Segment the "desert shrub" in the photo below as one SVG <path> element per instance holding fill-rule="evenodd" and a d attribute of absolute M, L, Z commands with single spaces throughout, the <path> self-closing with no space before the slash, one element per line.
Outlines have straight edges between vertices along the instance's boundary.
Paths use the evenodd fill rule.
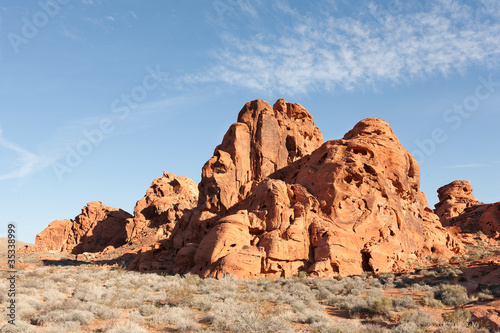
<path fill-rule="evenodd" d="M 356 277 L 351 278 L 342 280 L 342 285 L 343 289 L 342 294 L 348 295 L 350 294 L 354 295 L 358 295 L 362 294 L 365 289 L 366 284 L 365 283 L 361 278 L 357 277 Z"/>
<path fill-rule="evenodd" d="M 49 323 L 46 327 L 46 332 L 54 333 L 58 333 L 81 332 L 80 327 L 80 323 L 77 321 L 66 321 L 68 322 L 56 323 Z"/>
<path fill-rule="evenodd" d="M 251 303 L 227 299 L 214 304 L 212 315 L 212 327 L 215 331 L 250 332 L 281 332 L 289 330 L 289 318 L 285 316 L 290 312 L 284 311 L 278 307 L 271 308 L 266 311 L 255 303 Z"/>
<path fill-rule="evenodd" d="M 144 322 L 144 317 L 140 314 L 139 310 L 133 310 L 128 313 L 128 318 L 132 321 L 136 323 L 141 324 Z"/>
<path fill-rule="evenodd" d="M 174 307 L 164 307 L 153 317 L 153 321 L 157 323 L 168 324 L 175 325 L 178 330 L 182 331 L 186 331 L 195 330 L 199 328 L 199 324 L 194 320 L 194 314 L 192 310 L 188 308 Z"/>
<path fill-rule="evenodd" d="M 198 297 L 196 297 L 192 303 L 192 305 L 194 308 L 204 312 L 209 310 L 212 309 L 214 302 L 212 298 L 206 295 L 198 295 Z"/>
<path fill-rule="evenodd" d="M 458 285 L 443 284 L 435 288 L 435 292 L 434 297 L 440 300 L 443 304 L 452 306 L 461 305 L 466 303 L 470 301 L 466 288 L 462 286 Z"/>
<path fill-rule="evenodd" d="M 477 296 L 480 301 L 484 301 L 493 300 L 495 298 L 492 293 L 489 289 L 486 289 L 480 292 L 479 292 Z"/>
<path fill-rule="evenodd" d="M 434 291 L 431 290 L 426 293 L 426 295 L 424 295 L 422 301 L 423 299 L 424 304 L 427 306 L 434 308 L 442 307 L 443 305 L 443 303 L 439 300 L 435 298 L 435 294 Z"/>
<path fill-rule="evenodd" d="M 128 333 L 132 332 L 137 333 L 147 333 L 148 331 L 140 326 L 136 323 L 132 321 L 126 321 L 128 322 L 123 322 L 116 325 L 112 328 L 106 331 L 106 333 Z"/>
<path fill-rule="evenodd" d="M 290 280 L 282 286 L 282 291 L 286 293 L 292 294 L 294 297 L 299 299 L 303 301 L 312 301 L 316 299 L 316 296 L 314 292 L 307 286 L 302 283 L 298 282 L 294 282 Z"/>
<path fill-rule="evenodd" d="M 418 333 L 422 332 L 421 328 L 415 323 L 411 322 L 403 322 L 396 326 L 391 332 L 400 333 Z"/>
<path fill-rule="evenodd" d="M 82 301 L 89 302 L 98 302 L 106 290 L 106 288 L 100 285 L 93 284 L 87 283 L 83 283 L 85 284 L 80 284 L 76 286 L 75 290 L 73 292 L 73 297 Z"/>
<path fill-rule="evenodd" d="M 367 291 L 367 297 L 376 298 L 382 298 L 384 297 L 384 293 L 383 289 L 377 288 L 372 288 Z"/>
<path fill-rule="evenodd" d="M 310 324 L 316 322 L 324 321 L 327 317 L 326 313 L 322 307 L 317 305 L 315 302 L 314 305 L 307 304 L 302 301 L 298 301 L 292 305 L 293 307 L 292 312 L 293 310 L 294 315 L 291 320 L 298 323 L 305 323 Z"/>
<path fill-rule="evenodd" d="M 393 305 L 393 301 L 392 299 L 387 297 L 382 297 L 384 298 L 372 300 L 374 301 L 369 305 L 369 311 L 373 313 L 378 314 L 389 316 L 394 309 Z"/>
<path fill-rule="evenodd" d="M 431 317 L 428 313 L 418 310 L 415 310 L 411 311 L 407 311 L 402 314 L 400 318 L 400 324 L 407 323 L 414 323 L 419 327 L 426 327 L 431 325 L 432 323 Z"/>
<path fill-rule="evenodd" d="M 471 320 L 471 314 L 469 310 L 464 310 L 460 308 L 443 317 L 445 321 L 445 322 L 454 323 L 452 324 L 469 323 Z"/>
<path fill-rule="evenodd" d="M 139 307 L 139 311 L 142 316 L 149 316 L 154 314 L 155 312 L 156 314 L 157 309 L 154 305 L 150 304 L 144 304 Z"/>
<path fill-rule="evenodd" d="M 19 308 L 26 307 L 30 307 L 39 310 L 44 306 L 43 302 L 41 302 L 38 298 L 21 294 L 19 294 L 16 301 L 19 307 Z"/>
<path fill-rule="evenodd" d="M 50 322 L 57 323 L 72 321 L 77 321 L 82 325 L 86 325 L 91 322 L 94 318 L 94 316 L 91 312 L 83 310 L 77 310 L 73 309 L 68 311 L 61 310 L 57 310 L 49 312 L 39 316 L 35 317 L 35 321 L 38 325 Z"/>
<path fill-rule="evenodd" d="M 314 332 L 325 333 L 341 333 L 348 332 L 353 333 L 358 332 L 362 332 L 362 325 L 358 322 L 339 321 L 335 322 L 330 319 L 326 321 L 316 322 L 310 325 L 309 329 Z"/>
<path fill-rule="evenodd" d="M 321 287 L 319 289 L 318 287 L 318 292 L 316 294 L 316 299 L 319 300 L 327 299 L 332 296 L 333 296 L 332 291 L 331 293 L 328 289 Z"/>
<path fill-rule="evenodd" d="M 409 309 L 417 308 L 418 306 L 415 302 L 412 297 L 408 296 L 405 296 L 395 299 L 394 304 L 395 310 L 399 312 L 404 310 Z"/>

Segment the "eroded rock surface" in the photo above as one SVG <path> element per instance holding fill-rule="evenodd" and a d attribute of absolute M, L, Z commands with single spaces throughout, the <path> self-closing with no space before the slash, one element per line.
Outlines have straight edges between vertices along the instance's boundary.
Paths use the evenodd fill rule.
<path fill-rule="evenodd" d="M 24 249 L 30 252 L 58 252 L 78 254 L 85 252 L 99 252 L 103 250 L 108 246 L 118 247 L 124 244 L 126 239 L 125 227 L 126 219 L 132 216 L 123 210 L 104 205 L 99 201 L 89 202 L 83 209 L 81 213 L 72 220 L 57 220 L 50 223 L 48 227 L 36 236 L 36 242 L 34 247 Z"/>
<path fill-rule="evenodd" d="M 161 239 L 168 238 L 179 221 L 186 213 L 190 215 L 190 211 L 198 204 L 198 186 L 195 182 L 188 178 L 183 176 L 177 176 L 171 173 L 164 172 L 162 177 L 156 178 L 148 189 L 144 197 L 136 203 L 134 211 L 134 217 L 127 220 L 126 230 L 127 234 L 127 242 L 131 243 L 140 241 L 140 239 L 145 237 L 157 239 Z"/>
<path fill-rule="evenodd" d="M 415 160 L 402 146 L 387 123 L 382 120 L 370 118 L 360 122 L 340 140 L 329 141 L 321 145 L 322 137 L 307 111 L 279 100 L 271 110 L 266 102 L 256 101 L 247 104 L 239 114 L 239 123 L 232 125 L 213 157 L 203 168 L 203 179 L 200 185 L 200 206 L 190 220 L 185 220 L 173 238 L 178 271 L 220 277 L 226 272 L 241 277 L 272 276 L 289 276 L 304 271 L 321 276 L 358 274 L 364 270 L 380 272 L 403 269 L 407 261 L 432 252 L 447 257 L 461 250 L 460 243 L 441 226 L 438 218 L 428 206 L 424 194 L 419 190 L 420 182 L 419 168 Z M 308 130 L 296 131 L 301 139 L 288 139 L 292 126 L 280 119 L 285 116 L 281 105 L 287 105 L 287 109 L 299 110 L 300 118 L 292 118 L 292 123 L 301 124 L 303 118 Z M 262 118 L 268 125 L 257 125 Z M 263 153 L 261 147 L 268 147 Z"/>

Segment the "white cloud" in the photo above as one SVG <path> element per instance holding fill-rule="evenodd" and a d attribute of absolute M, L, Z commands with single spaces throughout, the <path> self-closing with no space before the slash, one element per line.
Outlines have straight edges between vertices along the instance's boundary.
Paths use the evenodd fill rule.
<path fill-rule="evenodd" d="M 202 73 L 186 76 L 185 81 L 189 83 L 222 82 L 254 90 L 295 93 L 305 93 L 316 90 L 349 90 L 368 87 L 374 90 L 379 83 L 399 83 L 432 76 L 466 72 L 468 68 L 474 65 L 497 66 L 500 58 L 500 21 L 488 18 L 500 16 L 500 6 L 489 0 L 483 0 L 477 9 L 453 0 L 443 0 L 416 10 L 412 8 L 391 14 L 386 8 L 366 5 L 364 12 L 355 17 L 338 16 L 333 7 L 327 15 L 301 13 L 281 2 L 274 6 L 268 6 L 288 16 L 288 25 L 271 31 L 281 31 L 281 34 L 264 32 L 245 39 L 236 38 L 223 31 L 226 48 L 214 51 L 215 64 Z"/>
<path fill-rule="evenodd" d="M 15 163 L 19 166 L 15 170 L 5 174 L 0 174 L 0 181 L 17 178 L 21 178 L 29 175 L 34 171 L 35 167 L 39 160 L 38 156 L 30 152 L 3 138 L 1 128 L 0 130 L 0 146 L 7 149 L 14 151 L 18 156 L 17 163 Z"/>

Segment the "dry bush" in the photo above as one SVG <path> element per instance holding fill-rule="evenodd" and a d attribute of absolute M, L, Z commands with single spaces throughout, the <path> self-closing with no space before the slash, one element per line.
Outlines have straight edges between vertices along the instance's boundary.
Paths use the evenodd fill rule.
<path fill-rule="evenodd" d="M 45 313 L 34 318 L 34 322 L 38 325 L 46 324 L 50 322 L 55 323 L 62 323 L 72 321 L 78 322 L 82 325 L 86 325 L 90 323 L 94 318 L 94 314 L 85 310 L 74 309 L 70 310 L 57 310 Z"/>
<path fill-rule="evenodd" d="M 139 311 L 142 316 L 150 316 L 156 313 L 157 309 L 154 305 L 150 304 L 144 304 L 139 307 Z"/>
<path fill-rule="evenodd" d="M 161 324 L 170 324 L 175 325 L 178 330 L 183 331 L 197 330 L 199 328 L 199 324 L 197 322 L 194 318 L 194 313 L 191 309 L 187 308 L 175 307 L 170 307 L 166 306 L 158 311 L 153 318 L 153 322 Z"/>
<path fill-rule="evenodd" d="M 452 306 L 461 305 L 469 302 L 470 300 L 468 296 L 467 289 L 460 285 L 443 284 L 434 288 L 434 297 L 440 300 L 443 304 Z"/>
<path fill-rule="evenodd" d="M 148 331 L 136 323 L 132 321 L 128 321 L 126 322 L 122 322 L 107 330 L 106 333 L 148 333 Z"/>
<path fill-rule="evenodd" d="M 412 311 L 407 311 L 402 314 L 400 318 L 400 324 L 409 323 L 413 323 L 417 325 L 419 327 L 427 327 L 433 324 L 430 316 L 428 313 L 418 310 L 414 310 Z"/>
<path fill-rule="evenodd" d="M 290 325 L 290 318 L 285 317 L 288 313 L 277 308 L 269 309 L 271 312 L 265 312 L 257 304 L 227 299 L 213 305 L 212 317 L 212 328 L 218 332 L 222 331 L 227 332 L 287 332 L 291 330 Z"/>

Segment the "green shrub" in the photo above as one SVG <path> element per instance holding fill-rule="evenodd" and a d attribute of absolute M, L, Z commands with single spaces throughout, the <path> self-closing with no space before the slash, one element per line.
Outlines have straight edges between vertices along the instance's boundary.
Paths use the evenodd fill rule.
<path fill-rule="evenodd" d="M 446 305 L 454 306 L 458 305 L 462 305 L 469 302 L 470 300 L 468 296 L 467 289 L 460 285 L 456 285 L 444 284 L 438 286 L 435 290 L 435 298 L 441 300 L 442 303 Z"/>
<path fill-rule="evenodd" d="M 445 316 L 444 315 L 444 320 L 447 322 L 455 324 L 465 323 L 469 323 L 471 320 L 471 312 L 468 310 L 464 310 L 460 308 L 456 310 Z"/>

